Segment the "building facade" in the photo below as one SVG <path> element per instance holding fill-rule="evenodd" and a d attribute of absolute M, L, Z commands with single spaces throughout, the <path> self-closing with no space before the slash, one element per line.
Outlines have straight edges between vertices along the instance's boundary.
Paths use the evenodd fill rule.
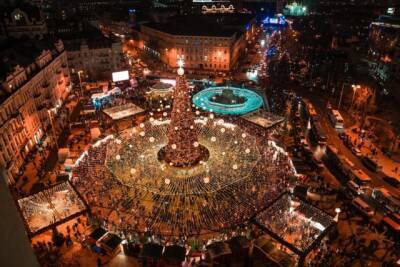
<path fill-rule="evenodd" d="M 8 37 L 19 38 L 25 36 L 32 38 L 42 38 L 47 32 L 47 27 L 44 16 L 39 7 L 27 4 L 20 5 L 21 6 L 7 10 L 3 13 L 3 31 L 2 33 L 3 37 L 8 38 Z"/>
<path fill-rule="evenodd" d="M 69 71 L 67 61 L 67 56 L 62 41 L 57 41 L 51 49 L 45 49 L 40 52 L 32 62 L 28 62 L 24 61 L 25 65 L 19 64 L 10 66 L 9 71 L 5 72 L 3 77 L 1 77 L 0 106 L 0 164 L 6 171 L 8 182 L 12 184 L 20 169 L 26 156 L 33 147 L 42 142 L 42 138 L 47 128 L 51 126 L 51 118 L 57 114 L 58 109 L 67 97 L 71 87 Z M 3 51 L 4 52 L 3 59 L 8 57 L 7 53 Z"/>
<path fill-rule="evenodd" d="M 158 58 L 169 67 L 173 68 L 177 68 L 177 59 L 182 58 L 185 60 L 185 68 L 189 71 L 217 71 L 226 72 L 236 67 L 240 55 L 244 53 L 246 47 L 247 41 L 251 39 L 255 30 L 255 25 L 250 19 L 242 29 L 234 28 L 216 30 L 207 28 L 211 26 L 204 25 L 204 29 L 184 30 L 177 30 L 167 24 L 163 29 L 154 24 L 142 25 L 138 35 L 139 39 L 135 43 L 139 48 Z M 218 25 L 213 26 L 218 28 Z"/>
<path fill-rule="evenodd" d="M 68 62 L 72 74 L 75 74 L 79 71 L 83 71 L 85 79 L 93 80 L 104 79 L 111 80 L 111 73 L 122 69 L 126 67 L 123 55 L 122 44 L 119 40 L 113 40 L 106 38 L 99 40 L 76 40 L 66 45 Z"/>

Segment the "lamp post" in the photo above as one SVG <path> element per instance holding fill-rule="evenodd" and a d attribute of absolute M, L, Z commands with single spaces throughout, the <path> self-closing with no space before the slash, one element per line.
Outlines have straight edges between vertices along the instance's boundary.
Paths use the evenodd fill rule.
<path fill-rule="evenodd" d="M 338 106 L 338 110 L 340 110 L 342 100 L 344 88 L 345 86 L 345 82 L 343 82 L 340 96 Z"/>
<path fill-rule="evenodd" d="M 342 210 L 338 207 L 336 208 L 335 209 L 336 216 L 334 217 L 334 221 L 337 222 L 338 222 L 339 218 L 339 215 L 341 211 Z"/>
<path fill-rule="evenodd" d="M 78 73 L 80 88 L 81 93 L 81 97 L 83 97 L 83 90 L 82 86 L 81 75 L 83 72 L 83 70 L 80 70 L 76 73 Z"/>
<path fill-rule="evenodd" d="M 355 96 L 356 91 L 362 87 L 359 85 L 352 84 L 354 85 L 352 85 L 353 93 L 351 104 L 351 108 L 353 105 L 353 104 Z"/>

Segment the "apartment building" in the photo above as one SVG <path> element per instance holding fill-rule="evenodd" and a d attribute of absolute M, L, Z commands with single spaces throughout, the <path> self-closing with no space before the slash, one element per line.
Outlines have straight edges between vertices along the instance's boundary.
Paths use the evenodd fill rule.
<path fill-rule="evenodd" d="M 72 74 L 75 74 L 79 71 L 83 71 L 84 76 L 83 77 L 90 80 L 111 79 L 111 73 L 120 70 L 126 66 L 123 55 L 122 44 L 120 40 L 103 37 L 93 38 L 80 39 L 82 38 L 65 40 L 67 53 L 68 63 Z"/>
<path fill-rule="evenodd" d="M 22 165 L 26 156 L 33 147 L 41 143 L 44 133 L 51 124 L 51 119 L 57 115 L 58 109 L 67 97 L 71 87 L 67 58 L 62 41 L 38 40 L 27 39 L 23 40 L 6 40 L 8 46 L 0 52 L 2 62 L 0 72 L 0 165 L 5 168 L 8 182 L 12 184 Z"/>
<path fill-rule="evenodd" d="M 15 7 L 6 7 L 0 8 L 0 11 L 2 11 L 2 23 L 3 29 L 0 33 L 4 39 L 9 37 L 18 38 L 25 36 L 29 36 L 31 38 L 43 38 L 47 31 L 47 27 L 45 19 L 43 14 L 39 7 L 27 3 L 23 3 Z"/>

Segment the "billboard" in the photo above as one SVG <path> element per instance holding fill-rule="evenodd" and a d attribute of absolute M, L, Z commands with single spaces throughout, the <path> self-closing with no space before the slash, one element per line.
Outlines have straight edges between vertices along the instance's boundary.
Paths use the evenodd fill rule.
<path fill-rule="evenodd" d="M 117 82 L 122 81 L 129 80 L 129 74 L 127 70 L 126 71 L 114 72 L 112 74 L 112 78 L 113 82 Z"/>

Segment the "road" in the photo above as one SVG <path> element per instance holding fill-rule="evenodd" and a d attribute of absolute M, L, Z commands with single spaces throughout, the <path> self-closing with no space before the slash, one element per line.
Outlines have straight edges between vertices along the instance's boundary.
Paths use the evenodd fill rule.
<path fill-rule="evenodd" d="M 383 173 L 377 173 L 373 172 L 368 169 L 361 163 L 360 159 L 351 152 L 351 150 L 346 147 L 343 142 L 338 136 L 338 132 L 333 128 L 328 118 L 325 99 L 316 95 L 312 95 L 308 92 L 303 92 L 302 90 L 301 95 L 309 99 L 313 104 L 319 114 L 321 114 L 320 119 L 321 125 L 325 132 L 328 138 L 328 144 L 329 144 L 335 147 L 346 157 L 354 164 L 356 168 L 360 169 L 370 176 L 372 181 L 373 186 L 377 187 L 382 186 L 388 189 L 391 193 L 395 195 L 400 196 L 400 190 L 390 185 L 381 179 L 386 175 Z"/>

